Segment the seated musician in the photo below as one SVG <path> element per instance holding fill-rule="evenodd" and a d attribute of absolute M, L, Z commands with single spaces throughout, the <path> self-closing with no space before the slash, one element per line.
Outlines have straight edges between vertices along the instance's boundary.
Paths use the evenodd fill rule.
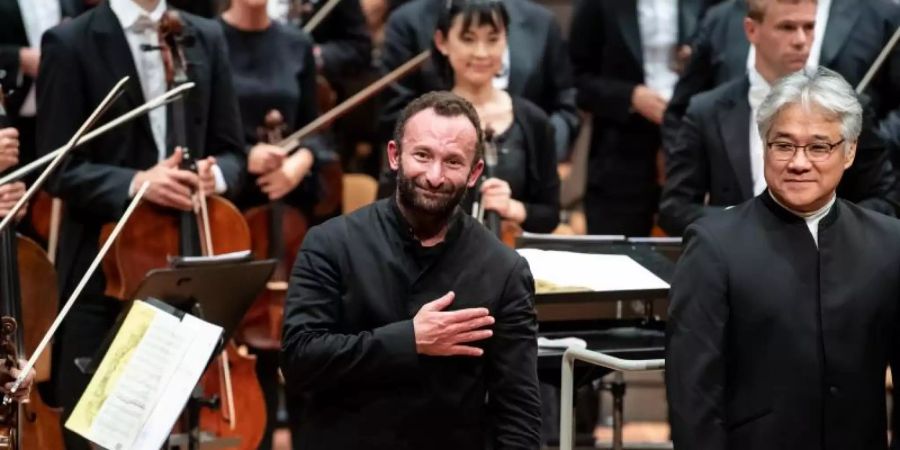
<path fill-rule="evenodd" d="M 862 123 L 862 108 L 852 87 L 835 72 L 822 68 L 793 74 L 776 83 L 760 105 L 755 121 L 764 145 L 763 168 L 767 188 L 756 197 L 729 210 L 697 220 L 686 230 L 684 251 L 677 264 L 671 287 L 667 339 L 666 382 L 675 449 L 841 449 L 870 450 L 887 448 L 885 369 L 900 361 L 900 282 L 900 221 L 862 208 L 836 196 L 838 182 L 855 160 Z"/>
<path fill-rule="evenodd" d="M 447 92 L 433 92 L 411 102 L 401 115 L 394 140 L 388 144 L 388 160 L 398 175 L 395 195 L 310 229 L 294 266 L 286 306 L 281 365 L 286 383 L 308 396 L 300 431 L 302 450 L 365 449 L 381 450 L 408 449 L 539 449 L 540 407 L 536 369 L 536 318 L 534 310 L 534 283 L 525 260 L 503 244 L 458 207 L 466 189 L 474 186 L 483 169 L 482 132 L 476 111 L 466 100 Z"/>
<path fill-rule="evenodd" d="M 152 182 L 143 200 L 173 210 L 192 210 L 192 195 L 202 187 L 204 194 L 220 193 L 231 196 L 238 192 L 246 164 L 240 123 L 222 31 L 217 22 L 183 13 L 184 34 L 193 38 L 184 40 L 188 79 L 196 83 L 184 102 L 187 121 L 185 141 L 198 163 L 198 173 L 178 168 L 184 152 L 177 150 L 178 129 L 167 116 L 167 108 L 158 108 L 147 115 L 128 123 L 75 150 L 47 188 L 64 202 L 58 262 L 61 296 L 67 299 L 97 253 L 100 229 L 106 223 L 118 220 L 139 185 L 146 180 Z M 114 118 L 165 92 L 168 81 L 160 45 L 159 23 L 167 9 L 166 0 L 110 0 L 46 33 L 43 39 L 41 69 L 38 79 L 38 153 L 45 154 L 64 144 L 122 76 L 132 76 L 123 95 L 104 116 L 104 120 Z M 74 362 L 79 358 L 92 358 L 121 310 L 120 302 L 105 295 L 105 278 L 99 270 L 79 297 L 55 341 L 58 364 L 54 364 L 56 385 L 66 420 L 90 379 Z M 72 450 L 87 448 L 87 442 L 66 430 L 66 448 Z"/>
<path fill-rule="evenodd" d="M 442 10 L 434 36 L 433 61 L 446 87 L 473 104 L 484 128 L 494 130 L 497 155 L 496 177 L 483 181 L 478 188 L 478 193 L 485 210 L 497 212 L 503 219 L 520 225 L 526 232 L 549 233 L 555 229 L 559 220 L 559 181 L 553 143 L 553 129 L 545 113 L 526 99 L 510 94 L 493 86 L 493 77 L 501 68 L 502 58 L 507 46 L 507 32 L 509 20 L 504 4 L 496 0 L 452 0 L 448 8 Z M 383 184 L 392 182 L 390 174 L 382 176 Z M 468 209 L 471 198 L 467 198 L 464 209 Z"/>

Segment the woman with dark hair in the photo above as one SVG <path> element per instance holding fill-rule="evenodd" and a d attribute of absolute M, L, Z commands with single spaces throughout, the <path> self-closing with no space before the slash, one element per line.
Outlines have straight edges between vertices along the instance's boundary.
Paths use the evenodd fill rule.
<path fill-rule="evenodd" d="M 486 211 L 494 211 L 504 220 L 514 222 L 528 232 L 548 233 L 554 230 L 559 220 L 559 184 L 552 127 L 547 115 L 539 108 L 525 99 L 513 96 L 493 85 L 494 78 L 501 69 L 507 46 L 507 28 L 509 21 L 505 7 L 500 0 L 450 0 L 440 16 L 434 36 L 433 62 L 443 78 L 445 88 L 464 98 L 474 105 L 485 130 L 492 129 L 498 157 L 494 177 L 483 180 L 479 188 L 481 203 Z"/>
<path fill-rule="evenodd" d="M 238 99 L 248 157 L 247 165 L 250 178 L 238 200 L 238 206 L 244 211 L 276 200 L 299 210 L 306 218 L 310 218 L 319 192 L 319 183 L 314 174 L 314 163 L 333 156 L 321 136 L 304 142 L 304 147 L 287 157 L 281 148 L 265 142 L 266 120 L 280 116 L 284 125 L 272 127 L 284 132 L 296 130 L 317 118 L 316 79 L 316 66 L 311 38 L 299 29 L 270 20 L 267 11 L 267 0 L 231 0 L 229 7 L 218 19 L 227 42 L 234 86 Z M 275 426 L 279 400 L 278 363 L 278 349 L 276 345 L 258 345 L 248 338 L 247 343 L 257 358 L 257 374 L 267 402 L 267 431 L 259 449 L 271 449 L 271 433 Z M 288 246 L 284 244 L 285 257 L 294 260 Z M 305 230 L 283 230 L 305 234 Z M 262 230 L 253 229 L 253 237 Z"/>

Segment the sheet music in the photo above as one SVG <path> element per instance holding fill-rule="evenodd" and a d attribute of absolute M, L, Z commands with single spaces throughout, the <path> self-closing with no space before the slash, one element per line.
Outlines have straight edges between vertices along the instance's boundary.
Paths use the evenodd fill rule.
<path fill-rule="evenodd" d="M 182 320 L 141 301 L 136 301 L 118 332 L 81 399 L 65 426 L 104 448 L 119 450 L 144 448 L 157 450 L 162 445 L 210 356 L 221 333 L 221 328 L 188 315 Z"/>
<path fill-rule="evenodd" d="M 527 260 L 539 292 L 602 291 L 642 290 L 657 289 L 668 289 L 670 285 L 626 255 L 608 254 L 592 254 L 534 249 L 518 249 L 519 254 Z"/>

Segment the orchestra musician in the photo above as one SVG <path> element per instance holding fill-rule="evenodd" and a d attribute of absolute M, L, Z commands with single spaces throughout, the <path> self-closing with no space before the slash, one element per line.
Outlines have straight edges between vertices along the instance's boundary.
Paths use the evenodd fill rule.
<path fill-rule="evenodd" d="M 661 142 L 659 125 L 685 58 L 683 46 L 693 34 L 702 8 L 699 0 L 644 0 L 623 2 L 593 1 L 577 1 L 570 34 L 570 52 L 575 70 L 579 106 L 592 114 L 593 120 L 584 207 L 589 234 L 649 236 L 654 224 L 654 217 L 658 207 L 660 188 L 658 181 L 657 160 Z"/>
<path fill-rule="evenodd" d="M 539 449 L 540 407 L 536 368 L 537 323 L 534 308 L 534 282 L 525 261 L 457 207 L 466 190 L 474 186 L 484 166 L 481 156 L 482 134 L 477 114 L 469 102 L 449 92 L 432 92 L 413 101 L 399 117 L 396 138 L 388 144 L 388 160 L 398 174 L 395 195 L 310 229 L 294 266 L 287 300 L 282 351 L 282 368 L 287 384 L 305 393 L 307 403 L 300 426 L 300 449 L 312 450 L 345 448 L 390 449 Z"/>
<path fill-rule="evenodd" d="M 213 21 L 182 13 L 186 45 L 184 49 L 188 78 L 196 84 L 185 100 L 188 145 L 197 160 L 197 173 L 178 168 L 185 152 L 173 146 L 173 125 L 165 108 L 156 109 L 146 116 L 131 122 L 76 150 L 52 181 L 49 190 L 63 200 L 66 209 L 63 215 L 58 263 L 61 296 L 67 298 L 97 252 L 101 225 L 118 219 L 136 188 L 145 181 L 152 181 L 144 199 L 162 207 L 185 211 L 193 209 L 192 192 L 202 187 L 204 193 L 232 196 L 239 192 L 246 162 L 236 99 L 234 95 L 225 41 L 220 26 Z M 60 146 L 76 130 L 92 108 L 122 76 L 132 76 L 123 96 L 105 115 L 112 118 L 168 90 L 160 43 L 159 22 L 168 8 L 165 0 L 108 0 L 88 12 L 45 33 L 42 45 L 41 71 L 38 77 L 38 151 L 43 154 Z M 90 379 L 76 364 L 76 359 L 92 357 L 121 309 L 121 303 L 104 295 L 104 276 L 98 271 L 73 307 L 56 340 L 54 375 L 59 398 L 68 416 Z M 66 445 L 69 450 L 87 448 L 87 442 L 67 430 Z"/>
<path fill-rule="evenodd" d="M 900 221 L 862 208 L 835 196 L 839 180 L 853 162 L 862 125 L 862 108 L 852 87 L 837 73 L 821 68 L 795 73 L 777 82 L 756 113 L 757 129 L 764 144 L 764 173 L 767 189 L 753 199 L 731 209 L 696 220 L 685 232 L 686 247 L 678 262 L 671 285 L 667 331 L 666 384 L 675 449 L 705 450 L 820 449 L 887 449 L 885 370 L 900 361 L 900 303 L 900 284 L 895 271 L 900 267 Z"/>
<path fill-rule="evenodd" d="M 814 40 L 813 35 L 816 24 L 816 0 L 786 2 L 772 1 L 754 3 L 744 22 L 747 37 L 755 48 L 754 66 L 747 74 L 693 98 L 680 128 L 678 138 L 668 150 L 666 182 L 660 205 L 660 225 L 670 235 L 681 235 L 689 224 L 698 218 L 750 199 L 766 190 L 766 180 L 763 174 L 763 143 L 752 123 L 761 103 L 776 81 L 806 66 Z M 894 215 L 894 209 L 889 200 L 896 179 L 891 167 L 887 150 L 874 129 L 871 114 L 866 114 L 854 164 L 845 173 L 837 189 L 840 197 L 885 214 Z"/>
<path fill-rule="evenodd" d="M 267 12 L 267 0 L 232 0 L 230 6 L 219 18 L 228 47 L 235 90 L 238 100 L 244 132 L 244 144 L 248 148 L 247 165 L 250 178 L 238 198 L 238 206 L 243 210 L 283 200 L 286 205 L 297 210 L 306 218 L 314 217 L 312 211 L 320 189 L 313 169 L 318 154 L 331 151 L 325 138 L 320 135 L 305 139 L 303 148 L 287 157 L 284 149 L 260 140 L 267 116 L 274 110 L 284 121 L 278 125 L 278 133 L 296 130 L 317 118 L 316 61 L 314 55 L 314 44 L 308 35 L 296 27 L 271 20 Z M 258 348 L 248 343 L 252 353 L 257 357 L 256 371 L 265 396 L 267 408 L 267 428 L 259 449 L 266 450 L 272 447 L 272 435 L 277 423 L 280 386 L 278 378 L 278 350 Z M 269 241 L 281 242 L 284 252 L 289 252 L 283 236 L 267 236 Z M 292 426 L 299 420 L 294 408 L 289 408 Z M 254 237 L 269 230 L 253 229 L 251 233 Z M 306 230 L 281 230 L 288 233 L 299 233 Z M 292 262 L 296 254 L 284 254 Z"/>
<path fill-rule="evenodd" d="M 502 0 L 509 15 L 508 46 L 502 58 L 502 68 L 494 80 L 495 86 L 537 104 L 550 118 L 554 131 L 554 147 L 559 160 L 568 159 L 570 145 L 576 134 L 579 124 L 571 66 L 559 26 L 551 12 L 529 0 Z M 385 71 L 393 70 L 419 53 L 432 47 L 437 21 L 448 4 L 445 0 L 412 0 L 396 9 L 389 17 L 386 27 L 382 64 Z M 433 64 L 426 63 L 420 70 L 402 79 L 387 90 L 379 121 L 382 132 L 389 135 L 401 110 L 414 98 L 429 91 L 441 89 L 441 78 Z M 383 191 L 381 196 L 391 194 Z"/>

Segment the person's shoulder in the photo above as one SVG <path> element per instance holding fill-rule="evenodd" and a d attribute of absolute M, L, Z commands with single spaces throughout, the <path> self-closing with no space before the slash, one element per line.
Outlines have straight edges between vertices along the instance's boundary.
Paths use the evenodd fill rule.
<path fill-rule="evenodd" d="M 224 31 L 221 25 L 217 19 L 207 18 L 180 10 L 177 12 L 184 22 L 186 24 L 194 30 L 202 39 L 211 41 L 216 40 L 225 42 Z"/>
<path fill-rule="evenodd" d="M 393 22 L 415 23 L 422 19 L 422 15 L 436 15 L 436 7 L 440 4 L 434 0 L 414 0 L 405 3 L 389 14 L 388 23 Z"/>
<path fill-rule="evenodd" d="M 97 7 L 70 20 L 63 21 L 58 25 L 47 30 L 44 34 L 52 39 L 71 44 L 75 41 L 76 37 L 92 28 L 91 24 L 98 17 L 99 11 Z"/>
<path fill-rule="evenodd" d="M 710 27 L 714 27 L 722 23 L 730 17 L 736 14 L 744 14 L 746 11 L 745 0 L 726 0 L 710 7 L 702 18 L 704 26 Z"/>
<path fill-rule="evenodd" d="M 511 95 L 511 98 L 514 115 L 517 116 L 521 115 L 528 120 L 545 121 L 549 121 L 549 117 L 544 110 L 531 101 L 523 97 L 516 95 Z"/>
<path fill-rule="evenodd" d="M 845 200 L 839 198 L 836 203 L 840 208 L 840 214 L 849 216 L 856 225 L 867 230 L 867 234 L 875 234 L 885 238 L 890 236 L 894 240 L 900 245 L 900 220 L 872 210 L 863 207 L 849 201 Z"/>
<path fill-rule="evenodd" d="M 495 235 L 469 215 L 463 214 L 461 219 L 463 223 L 463 232 L 460 237 L 460 241 L 464 243 L 467 252 L 477 255 L 475 259 L 486 266 L 500 270 L 512 270 L 521 257 L 516 251 L 505 244 Z"/>
<path fill-rule="evenodd" d="M 273 31 L 279 36 L 287 41 L 290 45 L 297 45 L 310 46 L 314 44 L 312 38 L 298 27 L 276 21 L 272 21 Z"/>
<path fill-rule="evenodd" d="M 749 86 L 749 82 L 746 76 L 741 76 L 724 83 L 712 89 L 694 95 L 690 100 L 688 108 L 689 113 L 695 113 L 712 112 L 723 106 L 729 106 L 741 99 L 746 97 Z"/>
<path fill-rule="evenodd" d="M 686 238 L 690 235 L 702 234 L 711 239 L 726 241 L 732 237 L 743 235 L 743 230 L 748 227 L 753 228 L 757 227 L 757 218 L 760 213 L 759 209 L 764 207 L 759 198 L 753 198 L 742 203 L 701 217 L 688 226 L 684 234 Z"/>

